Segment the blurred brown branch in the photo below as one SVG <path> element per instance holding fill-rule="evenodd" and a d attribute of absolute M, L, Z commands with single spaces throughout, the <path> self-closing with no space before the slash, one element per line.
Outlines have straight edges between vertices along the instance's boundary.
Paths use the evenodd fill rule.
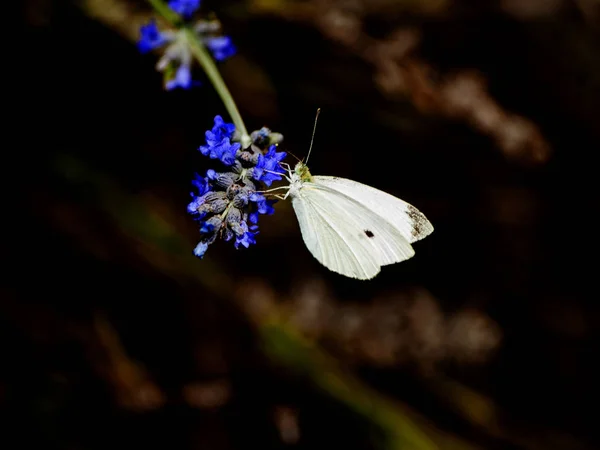
<path fill-rule="evenodd" d="M 269 14 L 289 20 L 313 25 L 326 37 L 342 45 L 373 66 L 376 85 L 391 98 L 397 96 L 410 100 L 416 109 L 424 114 L 436 115 L 467 123 L 478 131 L 491 137 L 503 153 L 510 158 L 539 163 L 546 162 L 550 155 L 550 146 L 537 126 L 529 119 L 509 112 L 499 105 L 488 92 L 484 76 L 475 70 L 466 70 L 451 74 L 442 74 L 416 55 L 421 36 L 417 28 L 399 27 L 385 38 L 373 38 L 363 31 L 363 18 L 369 12 L 376 11 L 381 15 L 387 10 L 367 2 L 339 0 L 312 0 L 301 4 L 293 2 L 252 2 L 252 10 L 259 14 Z M 415 12 L 424 14 L 441 13 L 445 8 L 446 2 L 418 2 L 433 8 L 423 8 Z M 395 8 L 396 14 L 407 5 L 395 2 L 379 2 Z"/>
<path fill-rule="evenodd" d="M 437 373 L 436 366 L 443 361 L 454 361 L 460 364 L 482 364 L 500 344 L 502 334 L 498 326 L 484 313 L 471 308 L 460 310 L 449 316 L 442 312 L 438 301 L 425 290 L 415 289 L 377 298 L 369 302 L 352 303 L 348 302 L 340 303 L 333 298 L 322 281 L 313 279 L 292 290 L 291 298 L 283 300 L 266 285 L 258 280 L 249 280 L 243 283 L 240 306 L 258 321 L 267 320 L 272 311 L 279 310 L 283 320 L 308 338 L 324 345 L 348 364 L 357 365 L 363 364 L 384 367 L 392 367 L 404 364 L 413 364 L 425 375 Z"/>
<path fill-rule="evenodd" d="M 133 361 L 127 354 L 121 343 L 118 335 L 105 316 L 101 313 L 97 312 L 94 317 L 94 336 L 86 339 L 89 360 L 99 373 L 103 374 L 105 378 L 113 389 L 117 403 L 124 408 L 143 411 L 157 409 L 165 403 L 165 397 L 158 386 L 151 379 L 150 375 L 140 364 Z"/>

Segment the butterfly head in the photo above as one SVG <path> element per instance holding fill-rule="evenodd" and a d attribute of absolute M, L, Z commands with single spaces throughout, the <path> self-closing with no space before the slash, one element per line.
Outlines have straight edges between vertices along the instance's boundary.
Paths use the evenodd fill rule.
<path fill-rule="evenodd" d="M 302 181 L 311 181 L 312 177 L 307 165 L 302 162 L 298 162 L 295 167 L 294 170 L 294 174 Z"/>

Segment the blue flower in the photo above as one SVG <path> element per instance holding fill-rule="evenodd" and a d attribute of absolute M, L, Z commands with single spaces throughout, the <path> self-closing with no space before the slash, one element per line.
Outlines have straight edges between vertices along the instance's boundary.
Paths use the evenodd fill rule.
<path fill-rule="evenodd" d="M 192 85 L 191 71 L 189 66 L 182 63 L 178 68 L 173 78 L 165 82 L 165 90 L 171 90 L 176 88 L 189 89 Z"/>
<path fill-rule="evenodd" d="M 235 131 L 235 125 L 232 123 L 225 123 L 221 116 L 216 116 L 214 120 L 214 124 L 213 128 L 205 133 L 207 145 L 200 146 L 199 150 L 204 156 L 208 156 L 212 159 L 218 159 L 226 165 L 231 166 L 235 161 L 236 155 L 241 146 L 241 143 L 231 143 L 230 139 Z"/>
<path fill-rule="evenodd" d="M 208 140 L 209 136 L 214 140 L 220 140 L 224 138 L 232 138 L 233 134 L 235 130 L 235 125 L 232 123 L 226 123 L 219 114 L 214 119 L 214 124 L 211 130 L 206 133 Z"/>
<path fill-rule="evenodd" d="M 218 37 L 213 37 L 205 38 L 204 42 L 206 46 L 212 53 L 214 57 L 217 61 L 222 61 L 235 54 L 236 52 L 236 48 L 229 36 L 220 36 Z"/>
<path fill-rule="evenodd" d="M 250 195 L 249 200 L 256 203 L 258 208 L 257 213 L 269 215 L 273 214 L 275 210 L 272 205 L 276 202 L 273 200 L 269 200 L 263 195 L 255 192 Z"/>
<path fill-rule="evenodd" d="M 266 186 L 270 186 L 273 181 L 280 180 L 282 179 L 281 175 L 285 173 L 284 169 L 278 164 L 288 155 L 284 152 L 276 152 L 277 145 L 270 145 L 268 152 L 264 155 L 260 154 L 256 165 L 253 170 L 253 178 L 258 181 L 262 181 Z"/>
<path fill-rule="evenodd" d="M 141 26 L 140 31 L 140 39 L 137 44 L 139 49 L 141 53 L 146 53 L 156 48 L 160 47 L 164 45 L 168 42 L 167 38 L 160 32 L 157 26 L 155 19 L 152 19 L 148 24 Z"/>
<path fill-rule="evenodd" d="M 276 152 L 277 146 L 275 145 L 271 145 L 265 155 L 265 157 L 269 159 L 274 160 L 278 163 L 284 159 L 287 155 L 285 152 Z"/>
<path fill-rule="evenodd" d="M 189 35 L 190 31 L 210 50 L 217 61 L 221 61 L 234 54 L 236 50 L 230 37 L 214 35 L 220 31 L 220 22 L 214 19 L 208 20 L 201 19 L 194 24 L 188 23 L 175 30 L 159 30 L 155 20 L 153 19 L 147 24 L 140 27 L 140 38 L 137 45 L 140 52 L 146 53 L 152 50 L 166 45 L 162 56 L 157 64 L 157 70 L 168 74 L 164 83 L 166 91 L 177 88 L 188 89 L 201 83 L 193 81 L 191 77 L 192 51 L 193 37 L 191 40 Z M 172 0 L 168 3 L 171 10 L 188 20 L 200 6 L 201 0 Z"/>
<path fill-rule="evenodd" d="M 223 138 L 221 141 L 215 144 L 214 141 L 210 141 L 209 145 L 199 147 L 200 152 L 205 156 L 208 156 L 212 159 L 218 159 L 226 165 L 231 166 L 235 161 L 236 154 L 240 147 L 240 143 L 231 143 L 229 138 Z"/>
<path fill-rule="evenodd" d="M 208 234 L 212 233 L 215 229 L 215 228 L 214 224 L 205 222 L 201 225 L 200 232 L 204 234 Z"/>
<path fill-rule="evenodd" d="M 229 138 L 225 138 L 221 146 L 217 147 L 218 151 L 218 160 L 219 158 L 224 165 L 231 166 L 235 161 L 235 157 L 238 150 L 240 149 L 241 145 L 240 143 L 234 143 L 232 144 L 229 140 Z"/>
<path fill-rule="evenodd" d="M 197 216 L 196 219 L 201 219 L 205 216 L 207 212 L 203 211 L 200 211 L 200 207 L 204 204 L 204 198 L 200 196 L 193 196 L 193 200 L 189 203 L 187 209 L 188 213 L 192 214 Z"/>
<path fill-rule="evenodd" d="M 198 243 L 193 252 L 195 256 L 196 256 L 202 259 L 204 255 L 208 248 L 208 243 L 206 242 L 202 242 Z"/>
<path fill-rule="evenodd" d="M 206 144 L 199 147 L 200 153 L 212 159 L 218 159 L 228 167 L 224 173 L 209 169 L 204 177 L 197 174 L 192 182 L 196 190 L 192 194 L 192 201 L 188 206 L 188 211 L 199 222 L 201 241 L 193 252 L 201 259 L 210 245 L 219 237 L 228 242 L 233 240 L 235 249 L 242 247 L 247 248 L 256 242 L 259 216 L 274 214 L 273 201 L 261 192 L 274 179 L 281 179 L 278 173 L 283 173 L 278 163 L 287 155 L 283 152 L 276 152 L 276 145 L 268 146 L 274 137 L 278 143 L 283 138 L 280 134 L 270 132 L 267 128 L 252 133 L 251 142 L 245 149 L 240 145 L 241 136 L 236 131 L 234 124 L 225 122 L 221 116 L 215 116 L 212 128 L 205 133 Z"/>
<path fill-rule="evenodd" d="M 250 213 L 248 219 L 250 223 L 256 224 L 258 223 L 259 215 L 261 214 L 270 215 L 274 214 L 275 210 L 272 205 L 277 202 L 274 200 L 269 200 L 263 195 L 257 192 L 253 192 L 248 199 L 256 204 L 256 210 Z"/>
<path fill-rule="evenodd" d="M 192 81 L 191 72 L 192 57 L 188 42 L 182 32 L 167 31 L 161 32 L 158 28 L 153 18 L 148 24 L 144 25 L 140 28 L 140 39 L 138 43 L 138 48 L 142 53 L 146 53 L 152 50 L 168 44 L 157 64 L 157 70 L 165 73 L 165 90 L 171 90 L 177 88 L 188 89 L 199 82 Z"/>
<path fill-rule="evenodd" d="M 197 190 L 197 194 L 193 192 L 190 193 L 193 199 L 188 205 L 187 209 L 190 214 L 195 215 L 198 220 L 203 218 L 208 212 L 200 208 L 204 205 L 206 198 L 206 194 L 211 191 L 211 187 L 208 183 L 208 179 L 196 174 L 192 183 Z"/>
<path fill-rule="evenodd" d="M 251 133 L 251 139 L 254 144 L 261 148 L 267 147 L 273 144 L 279 144 L 283 140 L 283 136 L 279 133 L 275 133 L 266 127 L 262 127 L 262 128 Z"/>
<path fill-rule="evenodd" d="M 172 0 L 168 2 L 168 6 L 175 12 L 185 18 L 191 17 L 194 12 L 200 7 L 200 0 Z"/>
<path fill-rule="evenodd" d="M 254 233 L 249 231 L 244 234 L 244 235 L 236 237 L 236 240 L 234 245 L 237 250 L 241 244 L 244 248 L 248 248 L 251 244 L 256 244 L 256 240 L 255 237 L 257 233 Z"/>
<path fill-rule="evenodd" d="M 242 221 L 240 224 L 239 231 L 234 230 L 236 233 L 236 239 L 234 245 L 235 248 L 238 249 L 240 245 L 247 248 L 252 244 L 256 244 L 255 236 L 259 233 L 252 232 L 259 228 L 253 225 L 253 231 L 249 231 L 249 229 L 246 223 Z"/>
<path fill-rule="evenodd" d="M 196 173 L 195 177 L 192 181 L 192 185 L 197 189 L 198 193 L 197 195 L 201 196 L 210 191 L 211 188 L 208 182 L 210 176 L 209 173 L 210 172 L 214 173 L 215 172 L 212 170 L 207 171 L 207 172 L 207 178 L 203 177 Z"/>

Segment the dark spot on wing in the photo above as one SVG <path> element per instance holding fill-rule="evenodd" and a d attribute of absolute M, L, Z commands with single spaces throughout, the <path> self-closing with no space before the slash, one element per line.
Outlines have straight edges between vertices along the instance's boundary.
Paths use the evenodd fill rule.
<path fill-rule="evenodd" d="M 364 230 L 365 235 L 370 238 L 374 237 L 374 233 L 369 230 Z"/>
<path fill-rule="evenodd" d="M 414 238 L 421 234 L 422 229 L 421 228 L 421 222 L 423 221 L 423 217 L 422 213 L 412 206 L 407 207 L 407 214 L 412 222 L 412 227 L 411 233 Z"/>

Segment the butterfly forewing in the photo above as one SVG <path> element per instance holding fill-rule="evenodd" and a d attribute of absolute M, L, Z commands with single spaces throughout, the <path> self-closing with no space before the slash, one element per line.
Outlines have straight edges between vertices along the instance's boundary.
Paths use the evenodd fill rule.
<path fill-rule="evenodd" d="M 396 197 L 367 185 L 343 178 L 327 176 L 313 176 L 312 181 L 316 184 L 348 196 L 393 225 L 404 237 L 410 243 L 423 239 L 433 231 L 433 227 L 425 215 L 412 205 Z"/>
<path fill-rule="evenodd" d="M 304 242 L 315 258 L 331 270 L 346 276 L 361 279 L 372 279 L 380 270 L 381 266 L 406 260 L 414 255 L 414 251 L 399 229 L 370 208 L 340 191 L 331 188 L 325 184 L 305 182 L 297 194 L 293 196 L 292 203 L 299 221 Z"/>

